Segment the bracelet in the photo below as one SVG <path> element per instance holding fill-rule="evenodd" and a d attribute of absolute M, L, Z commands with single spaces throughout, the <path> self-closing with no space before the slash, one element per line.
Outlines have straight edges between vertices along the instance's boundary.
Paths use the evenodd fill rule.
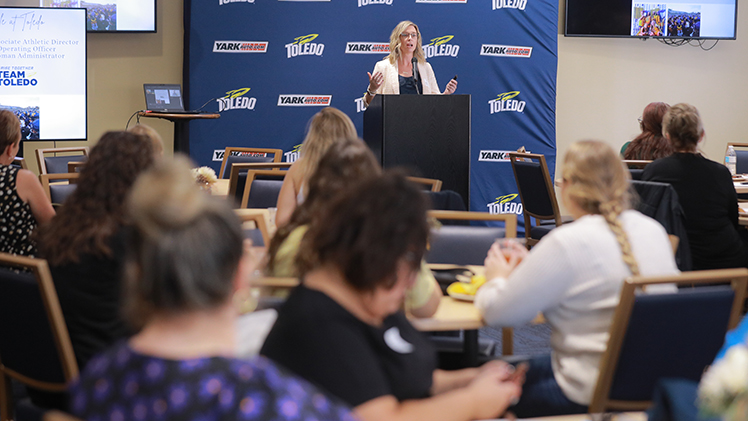
<path fill-rule="evenodd" d="M 368 87 L 365 93 L 368 94 L 373 97 L 374 95 L 375 97 L 375 93 L 372 93 L 369 89 Z"/>

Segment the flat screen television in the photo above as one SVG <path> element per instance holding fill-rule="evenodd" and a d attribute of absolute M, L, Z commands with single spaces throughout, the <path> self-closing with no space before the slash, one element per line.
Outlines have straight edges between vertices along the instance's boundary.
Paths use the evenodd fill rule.
<path fill-rule="evenodd" d="M 0 7 L 0 108 L 12 111 L 19 117 L 23 140 L 85 140 L 87 136 L 87 102 L 86 98 L 87 78 L 86 45 L 87 37 L 85 26 L 86 9 L 59 9 Z"/>
<path fill-rule="evenodd" d="M 88 32 L 156 32 L 156 0 L 0 0 L 0 6 L 59 8 L 85 8 L 87 12 L 86 28 Z"/>
<path fill-rule="evenodd" d="M 737 0 L 682 0 L 670 2 L 665 1 L 649 2 L 638 0 L 566 0 L 565 36 L 655 38 L 696 39 L 736 39 L 737 11 Z"/>

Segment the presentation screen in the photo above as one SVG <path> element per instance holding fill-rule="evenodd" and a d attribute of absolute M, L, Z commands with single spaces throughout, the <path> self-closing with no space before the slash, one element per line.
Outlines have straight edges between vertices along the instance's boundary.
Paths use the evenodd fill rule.
<path fill-rule="evenodd" d="M 90 32 L 156 32 L 156 0 L 0 0 L 0 6 L 58 8 L 83 8 L 87 9 L 86 29 Z"/>
<path fill-rule="evenodd" d="M 85 27 L 86 9 L 57 9 L 0 7 L 0 108 L 14 111 L 21 121 L 23 140 L 82 140 L 87 138 L 86 67 L 86 31 Z"/>
<path fill-rule="evenodd" d="M 737 0 L 681 0 L 670 2 L 663 1 L 601 0 L 566 0 L 566 22 L 565 35 L 570 36 L 656 37 L 690 39 L 736 39 Z"/>

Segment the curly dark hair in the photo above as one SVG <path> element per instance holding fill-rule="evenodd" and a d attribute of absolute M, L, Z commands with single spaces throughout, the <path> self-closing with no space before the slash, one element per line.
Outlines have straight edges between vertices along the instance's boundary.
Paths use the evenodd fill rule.
<path fill-rule="evenodd" d="M 367 180 L 338 195 L 332 204 L 314 218 L 307 233 L 303 238 L 296 263 L 301 276 L 315 269 L 328 265 L 339 270 L 348 284 L 358 291 L 367 292 L 380 287 L 391 288 L 397 283 L 396 273 L 398 263 L 405 260 L 415 272 L 418 268 L 425 251 L 429 232 L 426 214 L 428 206 L 426 196 L 400 172 L 387 171 L 384 175 Z"/>
<path fill-rule="evenodd" d="M 661 102 L 654 102 L 647 105 L 643 111 L 641 123 L 642 133 L 635 138 L 624 152 L 624 159 L 631 160 L 654 160 L 672 155 L 673 151 L 673 147 L 669 141 L 664 137 L 662 124 L 664 116 L 670 108 L 668 104 Z"/>
<path fill-rule="evenodd" d="M 334 143 L 327 152 L 323 155 L 307 185 L 307 195 L 303 203 L 295 209 L 289 222 L 277 230 L 268 248 L 268 255 L 267 272 L 271 275 L 275 270 L 275 256 L 283 243 L 296 228 L 309 224 L 312 220 L 312 216 L 324 210 L 340 192 L 355 184 L 374 176 L 381 174 L 381 168 L 370 149 L 359 139 L 344 139 Z"/>
<path fill-rule="evenodd" d="M 75 191 L 67 199 L 51 222 L 40 228 L 38 238 L 41 254 L 54 266 L 70 263 L 79 263 L 81 255 L 90 254 L 100 257 L 111 257 L 112 251 L 107 241 L 126 223 L 126 199 L 137 177 L 154 163 L 154 155 L 152 143 L 147 137 L 122 131 L 111 131 L 104 134 L 91 151 L 87 162 L 81 171 Z"/>

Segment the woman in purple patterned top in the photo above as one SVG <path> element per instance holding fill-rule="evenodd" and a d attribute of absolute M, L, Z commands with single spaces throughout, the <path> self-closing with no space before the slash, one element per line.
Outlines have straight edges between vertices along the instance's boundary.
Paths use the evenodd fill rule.
<path fill-rule="evenodd" d="M 141 176 L 134 186 L 128 207 L 135 226 L 131 235 L 125 273 L 125 315 L 140 329 L 139 333 L 91 360 L 71 390 L 70 408 L 72 413 L 87 420 L 336 420 L 353 420 L 349 409 L 325 395 L 315 387 L 285 371 L 263 357 L 246 360 L 235 359 L 235 324 L 237 313 L 231 298 L 248 287 L 247 281 L 256 264 L 245 250 L 239 221 L 225 202 L 220 202 L 200 191 L 192 179 L 186 159 L 165 162 Z"/>

